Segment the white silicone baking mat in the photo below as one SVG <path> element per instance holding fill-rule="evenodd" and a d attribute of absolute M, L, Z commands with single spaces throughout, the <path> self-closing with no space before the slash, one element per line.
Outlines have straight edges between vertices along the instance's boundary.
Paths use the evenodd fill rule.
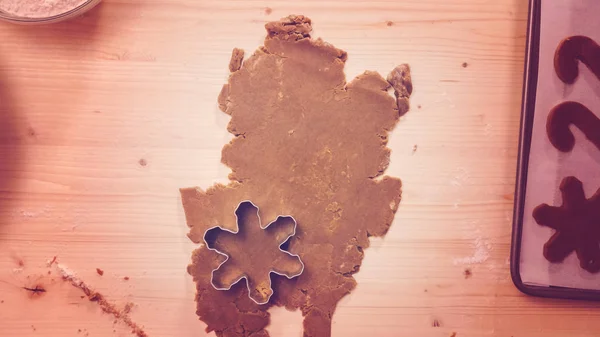
<path fill-rule="evenodd" d="M 573 129 L 577 143 L 571 153 L 561 153 L 551 145 L 545 131 L 548 113 L 555 105 L 568 100 L 582 103 L 596 114 L 600 116 L 600 82 L 586 66 L 579 63 L 579 76 L 573 85 L 566 85 L 560 81 L 554 70 L 553 61 L 556 48 L 564 38 L 574 35 L 585 35 L 600 43 L 600 0 L 543 0 L 541 4 L 541 20 L 538 80 L 525 201 L 521 247 L 520 275 L 523 282 L 530 285 L 553 286 L 600 290 L 600 273 L 592 274 L 580 268 L 578 260 L 574 252 L 563 263 L 551 264 L 543 257 L 543 244 L 552 236 L 553 230 L 537 224 L 532 216 L 533 209 L 543 202 L 557 207 L 563 202 L 558 187 L 563 178 L 572 175 L 581 180 L 588 198 L 600 188 L 600 151 L 584 137 L 578 129 Z"/>

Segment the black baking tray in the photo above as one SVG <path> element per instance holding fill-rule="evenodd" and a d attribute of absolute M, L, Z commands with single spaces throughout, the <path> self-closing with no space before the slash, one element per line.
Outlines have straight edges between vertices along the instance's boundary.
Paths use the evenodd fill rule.
<path fill-rule="evenodd" d="M 538 73 L 541 13 L 541 0 L 530 0 L 529 11 L 524 78 L 519 146 L 514 206 L 511 252 L 511 275 L 513 282 L 518 289 L 525 294 L 542 297 L 559 298 L 581 300 L 593 300 L 600 301 L 600 291 L 595 290 L 550 286 L 542 286 L 526 284 L 522 282 L 520 274 L 520 263 L 521 241 L 528 169 L 536 96 Z"/>

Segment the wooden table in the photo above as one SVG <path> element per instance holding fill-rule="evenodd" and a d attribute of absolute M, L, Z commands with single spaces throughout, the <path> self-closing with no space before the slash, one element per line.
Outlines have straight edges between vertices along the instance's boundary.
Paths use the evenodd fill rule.
<path fill-rule="evenodd" d="M 349 52 L 346 75 L 349 79 L 368 69 L 387 74 L 397 63 L 411 63 L 415 88 L 411 110 L 391 136 L 392 162 L 387 174 L 403 179 L 405 195 L 391 230 L 384 240 L 373 240 L 357 278 L 359 287 L 342 301 L 334 317 L 333 336 L 515 336 L 597 336 L 600 326 L 599 304 L 530 298 L 518 292 L 509 278 L 509 252 L 526 27 L 527 5 L 525 0 L 482 0 L 286 1 L 108 0 L 85 16 L 66 23 L 34 27 L 0 24 L 0 336 L 131 336 L 127 329 L 99 310 L 98 305 L 80 298 L 82 291 L 61 280 L 54 267 L 46 267 L 53 256 L 117 305 L 133 302 L 132 318 L 152 336 L 203 336 L 205 326 L 195 315 L 194 284 L 185 270 L 195 246 L 186 237 L 186 229 L 178 188 L 192 186 L 206 187 L 226 180 L 229 169 L 220 164 L 220 149 L 232 136 L 226 132 L 227 116 L 217 110 L 216 98 L 228 74 L 227 65 L 232 47 L 242 47 L 250 54 L 264 39 L 264 23 L 294 13 L 312 17 L 316 35 Z M 270 329 L 273 336 L 301 336 L 301 314 L 276 309 Z M 47 292 L 35 297 L 22 287 L 44 286 Z M 96 268 L 104 269 L 104 276 L 97 275 Z"/>

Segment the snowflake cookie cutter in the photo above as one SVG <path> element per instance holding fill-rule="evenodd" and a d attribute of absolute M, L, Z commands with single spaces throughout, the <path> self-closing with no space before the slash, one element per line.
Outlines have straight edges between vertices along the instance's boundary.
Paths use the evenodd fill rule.
<path fill-rule="evenodd" d="M 220 255 L 225 256 L 225 260 L 220 263 L 216 268 L 211 271 L 211 284 L 216 290 L 225 291 L 229 290 L 243 279 L 245 279 L 249 298 L 258 305 L 262 305 L 268 303 L 274 292 L 272 286 L 271 275 L 276 274 L 291 279 L 298 277 L 303 273 L 305 267 L 299 255 L 290 253 L 283 246 L 289 243 L 289 239 L 296 234 L 297 223 L 294 217 L 290 215 L 279 215 L 272 221 L 263 227 L 259 212 L 259 207 L 250 200 L 244 200 L 238 204 L 234 212 L 236 219 L 236 230 L 232 230 L 219 226 L 212 227 L 206 230 L 203 239 L 207 249 L 215 252 Z M 286 272 L 270 266 L 267 274 L 268 288 L 258 288 L 252 289 L 251 283 L 256 282 L 250 278 L 247 271 L 242 271 L 240 276 L 231 281 L 226 284 L 215 283 L 215 275 L 228 261 L 232 260 L 230 254 L 222 251 L 215 247 L 216 239 L 214 243 L 209 238 L 214 232 L 230 234 L 237 235 L 241 233 L 244 226 L 240 227 L 241 221 L 239 213 L 242 208 L 249 206 L 255 210 L 257 222 L 261 231 L 267 231 L 274 224 L 284 220 L 290 220 L 292 225 L 290 233 L 276 241 L 280 241 L 277 246 L 278 251 L 299 262 L 299 268 L 294 272 Z"/>

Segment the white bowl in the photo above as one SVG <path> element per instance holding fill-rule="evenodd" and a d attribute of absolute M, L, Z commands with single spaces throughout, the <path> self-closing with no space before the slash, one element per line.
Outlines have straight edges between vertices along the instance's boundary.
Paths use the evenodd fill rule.
<path fill-rule="evenodd" d="M 76 17 L 88 11 L 94 7 L 102 1 L 100 0 L 87 0 L 78 6 L 68 11 L 56 15 L 45 17 L 22 17 L 11 14 L 0 10 L 0 20 L 20 24 L 45 24 L 58 22 L 66 20 L 71 18 Z"/>

